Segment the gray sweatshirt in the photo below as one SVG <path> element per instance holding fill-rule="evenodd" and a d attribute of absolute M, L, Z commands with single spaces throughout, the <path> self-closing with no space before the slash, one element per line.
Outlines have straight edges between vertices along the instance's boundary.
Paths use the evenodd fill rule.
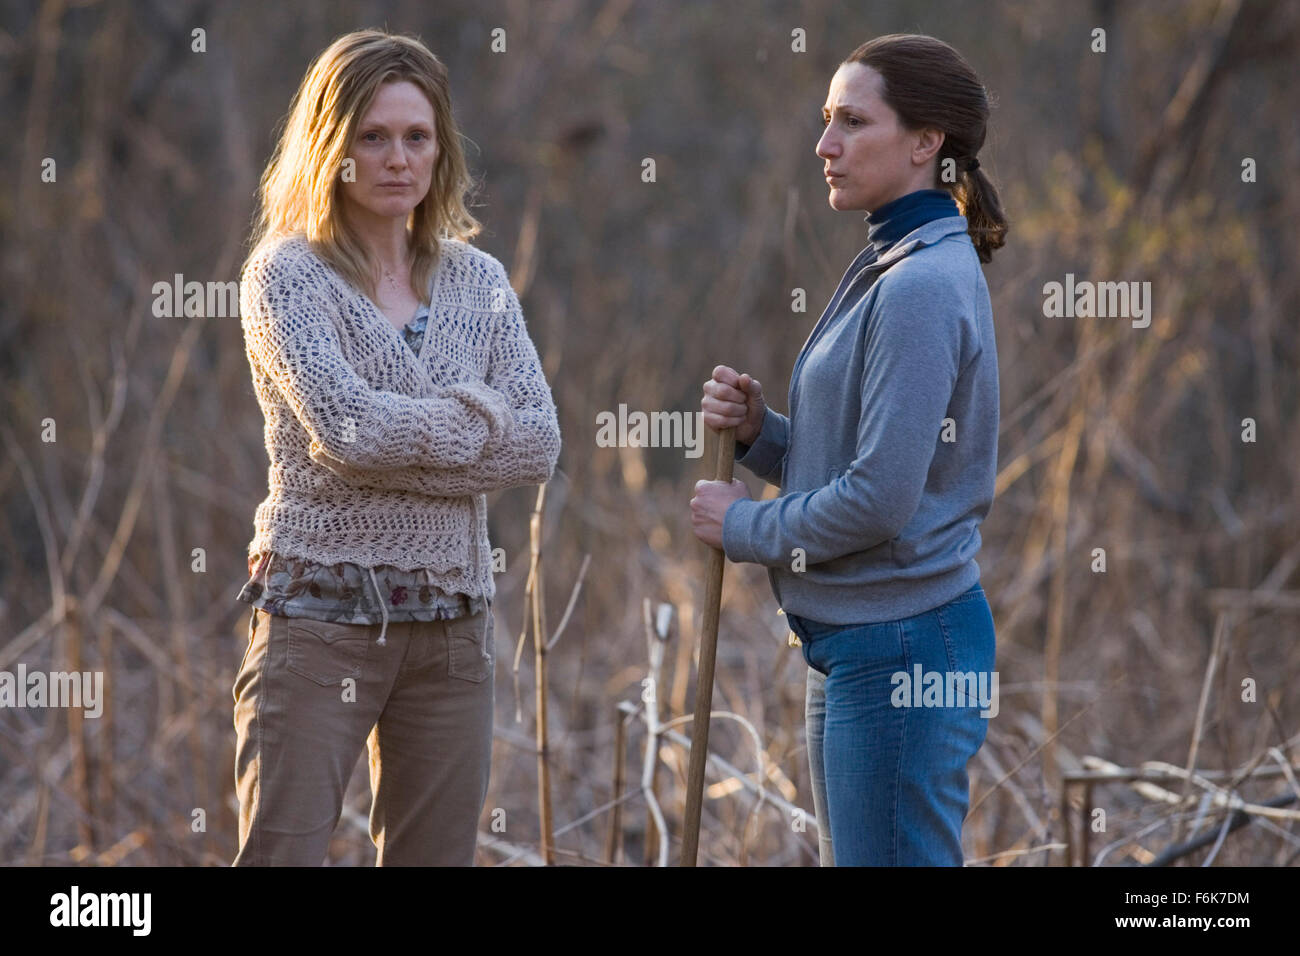
<path fill-rule="evenodd" d="M 900 239 L 878 261 L 870 244 L 852 263 L 800 353 L 791 376 L 788 417 L 768 408 L 753 446 L 737 442 L 737 462 L 782 491 L 771 500 L 738 499 L 727 508 L 723 525 L 723 548 L 729 560 L 767 565 L 775 599 L 787 613 L 832 625 L 878 623 L 916 615 L 948 602 L 979 582 L 980 524 L 992 506 L 997 462 L 999 382 L 992 312 L 986 282 L 963 215 L 931 220 Z"/>

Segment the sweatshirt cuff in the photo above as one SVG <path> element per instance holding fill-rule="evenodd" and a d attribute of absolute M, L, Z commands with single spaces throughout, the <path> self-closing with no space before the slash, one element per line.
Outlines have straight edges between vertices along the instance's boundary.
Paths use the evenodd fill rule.
<path fill-rule="evenodd" d="M 752 445 L 736 442 L 738 456 L 734 459 L 756 475 L 770 474 L 785 456 L 788 444 L 788 428 L 781 416 L 767 409 L 764 416 L 759 433 Z"/>
<path fill-rule="evenodd" d="M 755 520 L 764 503 L 750 498 L 739 498 L 731 503 L 724 514 L 722 530 L 723 552 L 729 560 L 736 563 L 761 563 L 753 544 L 753 528 Z"/>

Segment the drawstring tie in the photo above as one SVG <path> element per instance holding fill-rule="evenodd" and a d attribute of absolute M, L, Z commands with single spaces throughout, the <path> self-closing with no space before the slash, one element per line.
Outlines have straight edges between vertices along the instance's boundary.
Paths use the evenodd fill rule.
<path fill-rule="evenodd" d="M 388 622 L 388 615 L 385 599 L 379 588 L 374 572 L 374 568 L 367 568 L 368 572 L 378 598 L 382 617 L 381 631 L 377 640 L 377 644 L 381 646 L 386 646 L 386 641 L 385 635 Z"/>
<path fill-rule="evenodd" d="M 376 643 L 380 646 L 386 646 L 386 631 L 388 624 L 388 615 L 385 598 L 380 590 L 373 568 L 368 568 L 367 570 L 379 602 L 382 618 L 381 630 Z M 485 598 L 486 611 L 484 615 L 483 631 L 479 642 L 481 655 L 490 667 L 492 659 L 487 646 L 488 632 L 493 623 L 491 618 L 492 610 L 490 605 Z"/>

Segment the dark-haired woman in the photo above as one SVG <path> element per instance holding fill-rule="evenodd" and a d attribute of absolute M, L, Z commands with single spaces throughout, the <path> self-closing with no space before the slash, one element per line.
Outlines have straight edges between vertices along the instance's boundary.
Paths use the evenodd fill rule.
<path fill-rule="evenodd" d="M 764 564 L 809 668 L 806 704 L 807 735 L 823 865 L 962 865 L 961 827 L 969 805 L 967 762 L 984 742 L 988 717 L 996 712 L 995 632 L 975 557 L 995 487 L 999 409 L 998 367 L 991 306 L 981 266 L 1002 243 L 1007 229 L 996 190 L 979 165 L 990 104 L 975 72 L 953 48 L 929 36 L 891 35 L 863 44 L 835 72 L 823 110 L 824 133 L 817 145 L 834 210 L 867 212 L 866 246 L 853 261 L 793 365 L 788 417 L 766 407 L 760 382 L 725 365 L 715 368 L 701 400 L 704 422 L 715 429 L 736 427 L 737 462 L 782 489 L 775 500 L 752 500 L 741 482 L 700 482 L 690 505 L 696 535 L 734 560 Z"/>

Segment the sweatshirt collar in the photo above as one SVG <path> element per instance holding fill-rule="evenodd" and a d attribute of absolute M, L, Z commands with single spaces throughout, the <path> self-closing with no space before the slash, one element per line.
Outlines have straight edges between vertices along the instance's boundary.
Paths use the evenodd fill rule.
<path fill-rule="evenodd" d="M 875 247 L 878 253 L 883 254 L 898 240 L 928 222 L 938 219 L 960 215 L 960 210 L 951 193 L 945 190 L 932 189 L 918 189 L 898 197 L 872 210 L 865 220 L 868 226 L 868 239 Z"/>
<path fill-rule="evenodd" d="M 932 220 L 923 224 L 900 238 L 884 255 L 867 265 L 865 269 L 883 268 L 894 263 L 919 247 L 934 244 L 951 235 L 968 232 L 968 220 L 962 215 L 955 215 Z"/>
<path fill-rule="evenodd" d="M 965 216 L 958 215 L 932 220 L 923 224 L 901 238 L 881 258 L 875 258 L 875 246 L 870 244 L 860 252 L 846 272 L 835 294 L 804 343 L 792 373 L 792 383 L 808 350 L 820 335 L 828 321 L 833 317 L 848 290 L 871 272 L 888 267 L 921 246 L 932 245 L 954 234 L 966 234 L 968 227 Z"/>

